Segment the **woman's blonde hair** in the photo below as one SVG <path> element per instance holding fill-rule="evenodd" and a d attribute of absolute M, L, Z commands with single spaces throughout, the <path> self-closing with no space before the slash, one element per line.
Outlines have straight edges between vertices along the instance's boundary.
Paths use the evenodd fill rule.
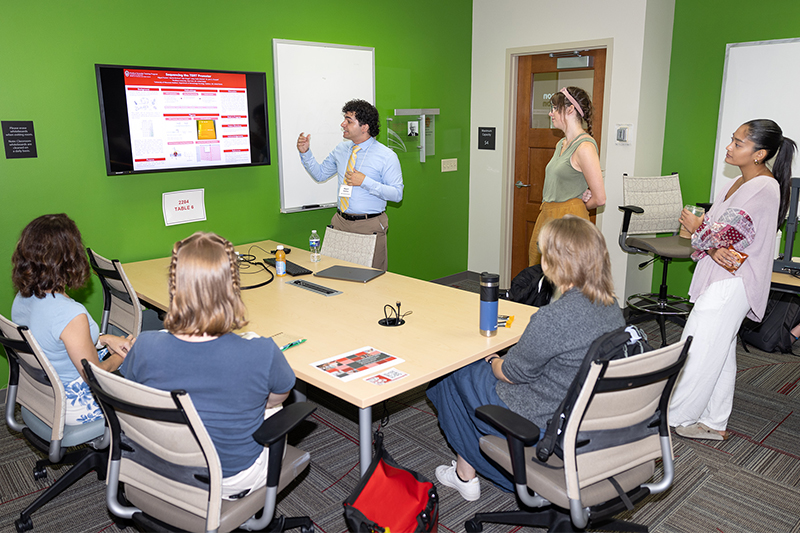
<path fill-rule="evenodd" d="M 572 215 L 548 222 L 542 229 L 537 241 L 542 254 L 542 267 L 545 275 L 558 287 L 563 289 L 571 286 L 577 288 L 593 303 L 599 302 L 605 305 L 609 305 L 614 302 L 614 292 L 609 255 L 603 235 L 593 223 Z"/>
<path fill-rule="evenodd" d="M 174 245 L 169 272 L 170 305 L 164 324 L 167 330 L 174 334 L 219 336 L 246 325 L 246 308 L 241 298 L 238 262 L 233 246 L 229 241 L 213 233 L 198 232 Z"/>

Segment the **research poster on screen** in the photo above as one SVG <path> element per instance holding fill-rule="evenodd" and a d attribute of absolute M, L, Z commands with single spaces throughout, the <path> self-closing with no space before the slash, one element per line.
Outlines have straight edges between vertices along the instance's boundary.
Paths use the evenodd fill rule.
<path fill-rule="evenodd" d="M 134 170 L 153 170 L 250 163 L 249 125 L 246 79 L 245 74 L 126 69 L 124 73 L 127 105 Z"/>

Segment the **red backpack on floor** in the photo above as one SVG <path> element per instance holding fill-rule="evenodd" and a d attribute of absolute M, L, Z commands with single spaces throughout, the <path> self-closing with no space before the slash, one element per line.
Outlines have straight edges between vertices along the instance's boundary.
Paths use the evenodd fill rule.
<path fill-rule="evenodd" d="M 375 454 L 368 470 L 359 484 L 344 503 L 344 515 L 348 529 L 352 532 L 384 533 L 427 532 L 436 532 L 438 523 L 438 497 L 435 485 L 421 474 L 399 466 L 383 448 L 383 433 L 377 432 L 375 436 Z"/>

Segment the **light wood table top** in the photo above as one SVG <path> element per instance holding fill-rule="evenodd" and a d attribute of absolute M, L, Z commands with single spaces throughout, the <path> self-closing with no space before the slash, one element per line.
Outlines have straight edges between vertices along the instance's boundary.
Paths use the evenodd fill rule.
<path fill-rule="evenodd" d="M 779 290 L 785 292 L 797 293 L 800 292 L 800 278 L 794 276 L 790 274 L 786 273 L 772 272 L 771 285 L 773 289 Z"/>
<path fill-rule="evenodd" d="M 483 337 L 479 331 L 479 295 L 457 289 L 388 272 L 367 283 L 348 282 L 306 275 L 299 278 L 343 292 L 328 298 L 288 284 L 293 278 L 288 275 L 260 288 L 243 291 L 243 299 L 248 309 L 249 324 L 243 329 L 267 337 L 282 331 L 308 340 L 284 352 L 298 379 L 324 390 L 362 409 L 369 407 L 446 374 L 517 342 L 535 308 L 503 300 L 499 301 L 499 314 L 516 316 L 511 328 L 499 328 L 495 337 Z M 369 345 L 405 361 L 393 367 L 409 376 L 383 385 L 370 384 L 361 377 L 345 382 L 310 365 L 314 362 L 342 354 Z M 141 299 L 149 305 L 166 311 L 169 300 L 167 285 L 169 258 L 123 264 L 124 270 Z M 324 256 L 319 263 L 311 263 L 307 251 L 290 246 L 293 250 L 286 258 L 315 272 L 337 264 L 358 266 Z M 401 314 L 413 310 L 401 327 L 384 327 L 377 323 L 384 315 L 384 304 L 395 306 L 397 301 L 401 301 Z M 273 240 L 235 247 L 241 253 L 253 253 L 258 261 L 268 258 L 278 243 Z M 243 287 L 267 280 L 269 276 L 251 266 L 241 270 Z"/>

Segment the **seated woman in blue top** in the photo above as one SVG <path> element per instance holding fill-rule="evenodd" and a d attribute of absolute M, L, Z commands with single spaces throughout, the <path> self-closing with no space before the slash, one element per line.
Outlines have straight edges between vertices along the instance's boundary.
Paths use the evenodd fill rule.
<path fill-rule="evenodd" d="M 12 281 L 18 292 L 12 305 L 12 322 L 28 327 L 64 384 L 67 399 L 66 425 L 78 425 L 102 419 L 102 413 L 83 378 L 83 372 L 80 362 L 84 358 L 107 371 L 114 371 L 121 365 L 133 340 L 111 335 L 99 335 L 99 328 L 83 305 L 70 298 L 65 290 L 82 288 L 88 280 L 91 272 L 81 235 L 75 223 L 65 213 L 40 216 L 29 223 L 23 231 L 12 256 Z M 97 350 L 101 345 L 108 347 L 110 355 L 100 362 Z"/>
<path fill-rule="evenodd" d="M 530 420 L 543 429 L 560 404 L 592 342 L 600 336 L 623 326 L 624 320 L 614 296 L 609 256 L 603 236 L 593 223 L 572 215 L 552 220 L 543 227 L 538 240 L 542 255 L 543 273 L 562 291 L 562 296 L 533 314 L 518 343 L 503 357 L 493 354 L 453 373 L 429 388 L 427 395 L 437 409 L 440 426 L 449 443 L 458 455 L 453 464 L 436 467 L 436 477 L 443 485 L 456 489 L 466 501 L 475 501 L 481 496 L 476 470 L 502 488 L 512 492 L 513 483 L 480 453 L 479 440 L 482 435 L 502 435 L 490 425 L 475 418 L 475 408 L 489 404 L 505 407 Z"/>
<path fill-rule="evenodd" d="M 142 332 L 130 352 L 123 370 L 126 378 L 160 390 L 182 389 L 188 392 L 217 450 L 223 473 L 223 498 L 235 499 L 266 485 L 268 449 L 258 444 L 251 436 L 267 416 L 280 406 L 294 386 L 295 376 L 284 356 L 271 338 L 246 338 L 232 332 L 246 325 L 246 309 L 241 297 L 238 264 L 234 249 L 230 242 L 213 233 L 198 232 L 174 245 L 169 274 L 170 305 L 164 323 L 166 330 Z"/>

